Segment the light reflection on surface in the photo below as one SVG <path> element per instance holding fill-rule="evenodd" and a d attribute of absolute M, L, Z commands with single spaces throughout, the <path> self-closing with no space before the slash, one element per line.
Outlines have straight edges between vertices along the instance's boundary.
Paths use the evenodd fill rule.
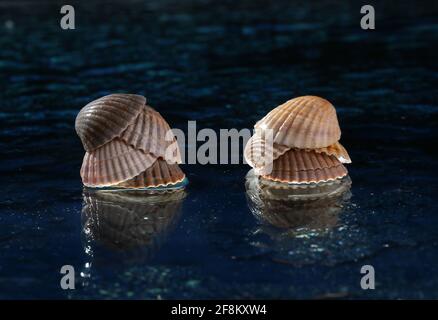
<path fill-rule="evenodd" d="M 351 196 L 351 180 L 348 176 L 342 179 L 327 183 L 307 185 L 296 185 L 272 182 L 259 177 L 252 170 L 247 173 L 245 185 L 247 200 L 251 213 L 261 222 L 261 227 L 263 230 L 267 226 L 275 226 L 283 234 L 287 233 L 294 236 L 299 236 L 305 233 L 320 233 L 329 230 L 337 225 L 339 216 L 343 209 L 345 202 L 349 200 Z"/>
<path fill-rule="evenodd" d="M 186 194 L 185 189 L 154 191 L 99 191 L 84 189 L 83 196 L 83 204 L 81 218 L 84 251 L 90 258 L 81 274 L 82 278 L 89 278 L 91 274 L 91 269 L 94 262 L 98 263 L 118 260 L 122 263 L 142 263 L 148 260 L 162 245 L 168 234 L 177 223 Z M 121 259 L 113 259 L 114 255 Z"/>

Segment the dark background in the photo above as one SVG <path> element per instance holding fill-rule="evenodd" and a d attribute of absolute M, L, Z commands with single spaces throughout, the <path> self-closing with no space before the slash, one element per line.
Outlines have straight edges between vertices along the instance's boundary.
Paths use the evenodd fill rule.
<path fill-rule="evenodd" d="M 0 171 L 2 182 L 0 204 L 0 298 L 329 298 L 438 298 L 437 167 L 438 77 L 437 73 L 438 7 L 436 1 L 210 1 L 69 1 L 76 9 L 76 30 L 62 30 L 59 26 L 61 1 L 0 1 Z M 320 95 L 335 104 L 342 130 L 342 142 L 354 161 L 348 167 L 353 184 L 351 200 L 345 206 L 336 226 L 323 234 L 306 233 L 303 237 L 285 236 L 284 231 L 262 225 L 252 216 L 246 204 L 244 178 L 249 167 L 245 165 L 183 165 L 190 182 L 182 212 L 162 245 L 153 254 L 137 252 L 134 259 L 126 259 L 124 251 L 99 248 L 88 254 L 81 223 L 82 189 L 79 172 L 84 151 L 74 130 L 74 119 L 80 108 L 93 99 L 114 92 L 142 93 L 173 127 L 185 129 L 187 120 L 196 120 L 199 128 L 249 128 L 272 108 L 293 97 L 307 94 Z M 92 277 L 78 283 L 75 291 L 61 291 L 59 270 L 64 263 L 74 265 L 77 274 L 86 269 Z M 360 266 L 371 263 L 376 269 L 376 291 L 363 291 L 360 287 Z M 376 11 L 376 30 L 366 32 L 360 28 L 360 6 L 373 4 Z"/>

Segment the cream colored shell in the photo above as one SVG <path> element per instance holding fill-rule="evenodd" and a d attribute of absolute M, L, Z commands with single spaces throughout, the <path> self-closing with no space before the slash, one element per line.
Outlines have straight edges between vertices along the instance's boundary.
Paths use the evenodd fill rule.
<path fill-rule="evenodd" d="M 322 98 L 315 96 L 303 96 L 292 99 L 270 111 L 266 116 L 256 123 L 255 128 L 259 132 L 268 130 L 272 130 L 274 143 L 294 148 L 311 149 L 327 147 L 335 143 L 340 139 L 341 133 L 335 109 L 333 105 L 328 101 Z"/>
<path fill-rule="evenodd" d="M 307 149 L 307 151 L 313 150 L 314 151 L 318 153 L 324 153 L 328 155 L 332 155 L 336 157 L 341 163 L 351 163 L 351 160 L 349 155 L 345 148 L 338 142 L 335 143 L 327 147 L 315 149 Z"/>
<path fill-rule="evenodd" d="M 265 166 L 289 150 L 291 148 L 285 146 L 266 141 L 263 136 L 259 133 L 255 133 L 248 141 L 245 147 L 244 152 L 245 161 L 253 168 L 261 168 Z"/>

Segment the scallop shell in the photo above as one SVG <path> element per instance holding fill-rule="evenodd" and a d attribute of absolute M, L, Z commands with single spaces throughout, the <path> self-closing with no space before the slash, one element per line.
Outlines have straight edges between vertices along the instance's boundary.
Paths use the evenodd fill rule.
<path fill-rule="evenodd" d="M 351 163 L 351 159 L 348 153 L 344 147 L 338 142 L 334 144 L 324 148 L 312 149 L 314 151 L 318 153 L 324 153 L 328 155 L 332 155 L 336 157 L 341 163 Z M 308 152 L 311 149 L 307 149 Z"/>
<path fill-rule="evenodd" d="M 330 156 L 323 153 L 317 153 L 313 151 L 307 151 L 299 149 L 291 149 L 283 155 L 273 162 L 272 172 L 268 174 L 262 174 L 263 178 L 285 183 L 315 183 L 331 181 L 346 176 L 348 172 L 346 168 L 337 160 L 335 156 Z"/>
<path fill-rule="evenodd" d="M 153 165 L 145 171 L 133 178 L 118 185 L 118 187 L 129 188 L 145 188 L 165 186 L 173 185 L 183 181 L 185 179 L 185 175 L 180 168 L 178 164 L 168 164 L 165 160 L 157 159 Z"/>
<path fill-rule="evenodd" d="M 81 176 L 84 185 L 91 187 L 99 187 L 115 185 L 132 178 L 138 175 L 149 167 L 156 161 L 157 157 L 152 154 L 147 154 L 140 150 L 135 149 L 127 144 L 122 140 L 117 138 L 92 152 L 86 152 L 81 169 Z"/>
<path fill-rule="evenodd" d="M 144 110 L 133 123 L 131 123 L 121 135 L 120 138 L 129 144 L 148 153 L 152 153 L 158 157 L 161 157 L 170 163 L 181 163 L 181 158 L 177 142 L 173 134 L 169 125 L 159 113 L 149 106 L 145 106 Z M 169 150 L 176 150 L 176 154 L 165 154 Z M 166 134 L 171 134 L 171 140 L 167 141 L 166 138 Z M 176 144 L 176 148 L 168 149 L 174 142 Z"/>
<path fill-rule="evenodd" d="M 119 136 L 127 128 L 129 124 L 133 122 L 144 108 L 146 101 L 145 97 L 139 95 L 129 94 L 112 94 L 100 98 L 91 102 L 81 109 L 76 118 L 75 127 L 77 133 L 81 140 L 86 151 L 90 152 L 95 150 L 106 143 Z"/>
<path fill-rule="evenodd" d="M 256 168 L 261 168 L 266 166 L 267 162 L 275 160 L 286 152 L 292 148 L 274 143 L 271 145 L 265 141 L 261 133 L 255 133 L 248 141 L 245 147 L 244 154 L 245 160 L 251 167 Z"/>
<path fill-rule="evenodd" d="M 333 144 L 340 139 L 341 133 L 335 109 L 333 105 L 328 101 L 322 98 L 314 96 L 304 96 L 292 99 L 270 111 L 266 116 L 256 123 L 255 127 L 257 132 L 269 129 L 273 129 L 273 141 L 278 144 L 296 148 L 307 149 L 323 148 Z"/>

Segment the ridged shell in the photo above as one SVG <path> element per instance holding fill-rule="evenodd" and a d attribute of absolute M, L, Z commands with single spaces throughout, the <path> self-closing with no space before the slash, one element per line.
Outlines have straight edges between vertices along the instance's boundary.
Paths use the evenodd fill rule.
<path fill-rule="evenodd" d="M 124 191 L 122 192 L 89 192 L 85 191 L 83 195 L 82 222 L 84 229 L 88 231 L 85 235 L 91 246 L 97 241 L 113 248 L 122 249 L 132 248 L 145 245 L 153 251 L 160 245 L 169 230 L 177 220 L 186 194 L 183 190 L 178 190 L 170 193 L 154 194 L 146 194 L 142 192 L 138 194 L 132 194 Z"/>
<path fill-rule="evenodd" d="M 318 153 L 324 153 L 328 155 L 332 155 L 336 157 L 341 163 L 351 163 L 351 159 L 348 153 L 344 147 L 338 142 L 334 144 L 324 148 L 312 149 L 312 150 Z M 307 149 L 307 151 L 310 151 L 311 149 Z"/>
<path fill-rule="evenodd" d="M 117 138 L 90 153 L 86 152 L 81 169 L 81 176 L 84 185 L 91 187 L 101 187 L 115 185 L 132 178 L 149 168 L 157 159 L 153 154 L 147 154 L 126 144 L 123 140 Z"/>
<path fill-rule="evenodd" d="M 118 185 L 118 187 L 129 188 L 141 188 L 156 187 L 173 185 L 183 181 L 185 177 L 185 175 L 180 168 L 178 164 L 168 164 L 165 160 L 157 159 L 155 163 L 149 168 L 143 172 L 139 175 L 133 178 Z"/>
<path fill-rule="evenodd" d="M 267 162 L 272 161 L 276 159 L 280 156 L 292 148 L 281 145 L 274 143 L 271 147 L 270 143 L 267 143 L 260 133 L 255 133 L 248 141 L 245 147 L 244 156 L 246 161 L 251 167 L 256 168 L 261 168 L 265 166 Z"/>
<path fill-rule="evenodd" d="M 170 163 L 181 163 L 181 158 L 178 145 L 169 125 L 159 113 L 149 106 L 145 106 L 144 110 L 133 123 L 131 123 L 119 137 L 136 148 L 144 151 L 147 153 L 152 153 L 158 157 L 161 157 Z M 176 154 L 172 154 L 166 155 L 166 149 L 171 152 L 177 150 Z M 166 139 L 166 134 L 172 134 L 172 139 L 168 141 Z M 168 150 L 168 149 L 175 142 L 175 146 Z"/>
<path fill-rule="evenodd" d="M 270 111 L 266 116 L 256 123 L 255 127 L 257 131 L 261 131 L 272 128 L 274 136 L 273 141 L 275 143 L 291 147 L 305 149 L 323 148 L 333 144 L 340 139 L 341 133 L 335 109 L 333 105 L 328 101 L 322 98 L 314 96 L 304 96 L 292 99 Z"/>
<path fill-rule="evenodd" d="M 75 127 L 77 133 L 81 140 L 86 151 L 90 152 L 119 136 L 127 128 L 129 124 L 133 122 L 144 108 L 146 101 L 145 97 L 139 95 L 129 94 L 112 94 L 100 98 L 91 102 L 81 109 L 76 118 Z"/>
<path fill-rule="evenodd" d="M 313 151 L 307 151 L 299 149 L 291 149 L 273 162 L 272 173 L 262 175 L 264 178 L 280 182 L 291 183 L 313 183 L 324 182 L 340 178 L 346 176 L 348 172 L 346 168 L 333 156 L 330 156 L 323 153 L 317 153 Z"/>

